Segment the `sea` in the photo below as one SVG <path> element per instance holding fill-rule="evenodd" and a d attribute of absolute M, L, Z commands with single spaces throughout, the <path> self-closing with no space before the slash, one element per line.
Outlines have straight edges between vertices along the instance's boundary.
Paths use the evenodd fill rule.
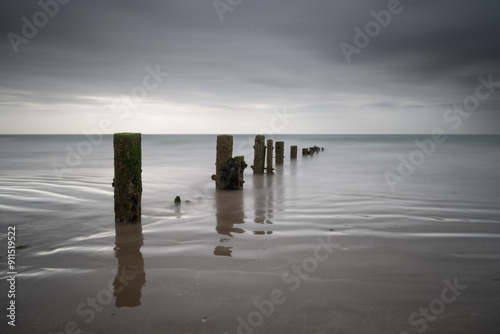
<path fill-rule="evenodd" d="M 216 191 L 214 182 L 217 135 L 142 135 L 142 221 L 135 224 L 115 224 L 113 189 L 113 135 L 0 135 L 0 315 L 0 333 L 277 333 L 498 333 L 500 317 L 500 135 L 450 135 L 438 138 L 427 135 L 266 135 L 266 140 L 285 141 L 285 164 L 275 166 L 274 174 L 254 175 L 252 170 L 254 135 L 234 135 L 233 156 L 244 155 L 247 165 L 243 190 Z M 302 148 L 321 147 L 318 153 L 302 156 Z M 298 159 L 289 159 L 292 144 L 298 146 Z M 174 204 L 175 196 L 181 196 L 181 205 Z"/>

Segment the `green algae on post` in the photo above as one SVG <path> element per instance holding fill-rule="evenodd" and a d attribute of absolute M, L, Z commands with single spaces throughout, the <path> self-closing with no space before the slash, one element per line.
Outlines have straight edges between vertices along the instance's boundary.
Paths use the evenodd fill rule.
<path fill-rule="evenodd" d="M 176 196 L 174 200 L 175 205 L 176 204 L 180 204 L 181 203 L 181 199 L 180 196 Z"/>
<path fill-rule="evenodd" d="M 265 142 L 265 136 L 263 135 L 258 135 L 255 137 L 254 152 L 254 159 L 253 166 L 251 166 L 253 169 L 253 173 L 256 174 L 264 174 L 265 154 L 266 149 Z"/>
<path fill-rule="evenodd" d="M 141 221 L 142 175 L 141 177 L 142 169 L 141 133 L 115 133 L 113 137 L 114 155 L 114 179 L 113 183 L 114 189 L 114 200 L 115 222 L 124 223 L 132 223 Z"/>
<path fill-rule="evenodd" d="M 216 189 L 224 189 L 224 183 L 222 179 L 222 171 L 221 173 L 222 168 L 228 161 L 232 157 L 233 145 L 233 136 L 229 135 L 217 135 L 216 159 L 216 174 L 212 175 L 212 179 L 216 181 Z"/>

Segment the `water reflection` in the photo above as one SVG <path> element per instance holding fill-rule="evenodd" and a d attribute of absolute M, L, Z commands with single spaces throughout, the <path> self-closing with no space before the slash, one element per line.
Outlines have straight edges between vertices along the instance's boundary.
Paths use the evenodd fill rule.
<path fill-rule="evenodd" d="M 277 166 L 274 181 L 274 187 L 272 187 L 276 189 L 276 199 L 274 203 L 277 207 L 277 211 L 283 211 L 284 204 L 285 200 L 285 186 L 283 185 L 284 175 L 283 165 L 279 166 Z"/>
<path fill-rule="evenodd" d="M 290 161 L 290 182 L 289 187 L 291 195 L 291 198 L 295 199 L 297 196 L 297 182 L 296 184 L 297 176 L 297 159 L 296 161 L 295 159 Z"/>
<path fill-rule="evenodd" d="M 217 246 L 214 251 L 214 255 L 219 256 L 225 256 L 232 257 L 232 247 L 218 246 Z"/>
<path fill-rule="evenodd" d="M 264 225 L 273 223 L 274 213 L 274 193 L 273 184 L 275 175 L 254 175 L 253 182 L 254 189 L 255 195 L 254 206 L 255 216 L 254 221 L 255 223 Z M 254 235 L 259 235 L 272 234 L 272 231 L 261 230 L 254 231 Z"/>
<path fill-rule="evenodd" d="M 138 223 L 133 224 L 115 224 L 115 256 L 118 260 L 118 271 L 113 283 L 115 302 L 115 307 L 133 307 L 141 305 L 141 291 L 146 281 L 144 267 L 144 261 L 140 250 L 143 244 L 142 224 Z"/>
<path fill-rule="evenodd" d="M 244 208 L 243 191 L 235 190 L 237 191 L 217 191 L 215 195 L 216 211 L 216 230 L 221 237 L 220 242 L 223 243 L 228 242 L 233 235 L 232 233 L 236 233 L 240 234 L 245 232 L 245 230 L 239 227 L 235 227 L 235 225 L 245 224 Z M 225 256 L 232 257 L 232 247 L 219 245 L 214 250 L 214 255 L 219 256 Z"/>
<path fill-rule="evenodd" d="M 217 191 L 215 195 L 216 209 L 216 222 L 217 220 L 216 230 L 219 234 L 231 237 L 234 236 L 230 233 L 244 233 L 244 229 L 233 226 L 236 225 L 244 224 L 244 210 L 243 191 L 235 190 L 237 191 Z"/>
<path fill-rule="evenodd" d="M 175 203 L 174 205 L 174 209 L 176 216 L 176 218 L 180 218 L 182 217 L 181 210 L 181 204 L 179 203 Z"/>

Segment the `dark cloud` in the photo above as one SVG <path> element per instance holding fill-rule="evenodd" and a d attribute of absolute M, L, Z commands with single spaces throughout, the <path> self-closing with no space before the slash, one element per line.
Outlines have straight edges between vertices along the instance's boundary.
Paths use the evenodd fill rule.
<path fill-rule="evenodd" d="M 20 52 L 16 55 L 7 37 L 10 31 L 20 35 L 24 16 L 32 22 L 34 14 L 41 10 L 37 1 L 6 1 L 0 7 L 0 32 L 3 37 L 0 46 L 0 114 L 19 123 L 0 127 L 0 132 L 81 132 L 80 115 L 87 114 L 90 123 L 108 112 L 106 108 L 122 95 L 126 95 L 144 79 L 147 66 L 161 65 L 171 75 L 158 88 L 150 92 L 140 107 L 142 129 L 148 133 L 147 116 L 155 120 L 162 115 L 183 132 L 193 132 L 184 125 L 191 116 L 207 124 L 195 131 L 217 132 L 207 120 L 227 117 L 226 112 L 239 113 L 241 122 L 257 126 L 272 109 L 284 106 L 306 121 L 288 127 L 285 132 L 427 132 L 440 125 L 435 123 L 449 104 L 460 102 L 476 89 L 478 76 L 492 74 L 496 81 L 500 81 L 500 46 L 498 42 L 500 2 L 496 1 L 401 1 L 402 9 L 359 54 L 352 54 L 352 62 L 348 64 L 339 46 L 342 41 L 354 45 L 354 26 L 362 28 L 373 19 L 371 12 L 386 9 L 389 1 L 289 1 L 245 0 L 231 12 L 224 13 L 224 21 L 220 21 L 212 1 L 72 1 L 59 7 L 59 11 L 28 43 L 19 45 Z M 473 122 L 465 123 L 460 132 L 497 132 L 500 127 L 500 89 L 487 100 L 482 103 Z M 39 128 L 25 128 L 22 119 L 33 112 L 48 119 L 60 116 L 61 122 L 38 123 Z M 379 115 L 380 120 L 372 130 L 360 124 L 360 115 Z M 321 125 L 308 120 L 315 117 L 325 118 Z M 241 132 L 255 130 L 242 125 Z M 408 119 L 415 120 L 415 127 L 408 123 Z M 393 130 L 399 119 L 402 126 Z M 239 130 L 227 129 L 235 134 Z"/>

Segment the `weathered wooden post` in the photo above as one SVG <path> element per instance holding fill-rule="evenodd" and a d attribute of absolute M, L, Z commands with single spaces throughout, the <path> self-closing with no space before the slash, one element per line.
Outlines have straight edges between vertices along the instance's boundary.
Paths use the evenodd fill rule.
<path fill-rule="evenodd" d="M 224 189 L 224 182 L 222 179 L 222 169 L 225 164 L 232 158 L 233 144 L 233 136 L 229 135 L 218 135 L 217 138 L 216 166 L 216 174 L 212 177 L 216 182 L 216 189 Z"/>
<path fill-rule="evenodd" d="M 309 150 L 309 154 L 312 155 L 315 153 L 315 148 L 314 147 L 310 147 Z"/>
<path fill-rule="evenodd" d="M 247 166 L 248 166 L 244 160 L 244 156 L 237 156 L 233 159 L 236 161 L 236 169 L 238 177 L 236 189 L 241 189 L 243 188 L 244 178 L 244 174 L 243 176 L 244 170 Z"/>
<path fill-rule="evenodd" d="M 114 202 L 115 222 L 124 223 L 132 223 L 141 221 L 142 176 L 141 178 L 142 168 L 141 139 L 141 133 L 115 133 L 113 137 L 114 155 L 114 178 L 113 182 L 114 192 Z"/>
<path fill-rule="evenodd" d="M 302 148 L 302 155 L 308 155 L 308 149 L 306 148 Z"/>
<path fill-rule="evenodd" d="M 273 162 L 273 154 L 274 150 L 273 141 L 272 139 L 268 139 L 267 142 L 267 165 L 266 170 L 267 174 L 272 174 L 274 173 Z"/>
<path fill-rule="evenodd" d="M 284 142 L 282 141 L 277 141 L 276 144 L 276 165 L 280 165 L 283 164 L 284 160 Z"/>
<path fill-rule="evenodd" d="M 258 135 L 255 137 L 254 152 L 254 160 L 252 168 L 253 168 L 253 173 L 256 174 L 263 174 L 264 172 L 265 154 L 266 149 L 265 142 L 265 136 L 263 135 Z"/>
<path fill-rule="evenodd" d="M 290 149 L 290 159 L 297 159 L 297 146 L 291 146 Z"/>

